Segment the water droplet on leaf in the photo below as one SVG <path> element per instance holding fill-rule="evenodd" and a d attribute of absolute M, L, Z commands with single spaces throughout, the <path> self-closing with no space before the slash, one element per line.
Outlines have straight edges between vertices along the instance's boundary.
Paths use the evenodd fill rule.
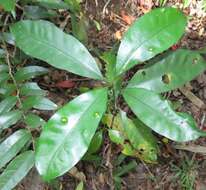
<path fill-rule="evenodd" d="M 62 123 L 65 124 L 68 122 L 68 118 L 66 117 L 62 117 L 61 120 Z"/>
<path fill-rule="evenodd" d="M 153 50 L 153 48 L 151 47 L 148 49 L 151 53 Z"/>
<path fill-rule="evenodd" d="M 95 118 L 99 118 L 100 116 L 101 115 L 97 112 L 94 113 Z"/>

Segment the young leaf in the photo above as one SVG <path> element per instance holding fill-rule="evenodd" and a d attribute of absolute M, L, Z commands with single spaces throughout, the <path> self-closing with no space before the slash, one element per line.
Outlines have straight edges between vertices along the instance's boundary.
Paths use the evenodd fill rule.
<path fill-rule="evenodd" d="M 15 124 L 21 119 L 22 113 L 21 111 L 11 111 L 0 115 L 0 131 L 9 127 Z"/>
<path fill-rule="evenodd" d="M 175 141 L 182 142 L 193 140 L 203 135 L 203 133 L 197 127 L 194 121 L 187 117 L 181 115 L 173 111 L 168 101 L 160 99 L 160 96 L 151 91 L 145 89 L 125 88 L 123 95 L 125 100 L 128 104 L 132 110 L 138 117 L 138 118 L 154 131 L 170 139 Z"/>
<path fill-rule="evenodd" d="M 37 144 L 36 151 L 36 166 L 40 174 L 46 180 L 50 180 L 54 178 L 63 174 L 74 166 L 83 156 L 85 154 L 94 135 L 102 116 L 106 110 L 107 100 L 107 89 L 100 89 L 96 90 L 90 91 L 79 96 L 67 104 L 53 115 L 49 121 L 45 124 L 42 132 Z"/>
<path fill-rule="evenodd" d="M 9 12 L 14 10 L 15 8 L 16 0 L 0 0 L 0 6 L 2 6 L 6 11 L 10 11 Z"/>
<path fill-rule="evenodd" d="M 17 101 L 17 97 L 15 96 L 10 96 L 4 99 L 4 100 L 0 102 L 0 114 L 1 114 L 5 113 L 9 111 L 15 106 Z"/>
<path fill-rule="evenodd" d="M 151 66 L 147 68 L 138 71 L 131 80 L 128 85 L 129 88 L 143 88 L 154 91 L 158 93 L 166 92 L 172 90 L 181 86 L 187 82 L 193 79 L 206 69 L 206 62 L 200 54 L 194 51 L 180 49 L 176 51 L 172 53 L 171 53 L 161 60 L 156 62 Z"/>
<path fill-rule="evenodd" d="M 31 113 L 27 115 L 26 114 L 25 122 L 28 126 L 32 128 L 36 128 L 44 125 L 45 123 L 45 121 L 37 115 Z"/>
<path fill-rule="evenodd" d="M 55 26 L 55 25 L 47 21 L 32 21 L 26 20 L 28 21 L 21 21 L 15 24 L 11 28 L 12 33 L 15 37 L 17 45 L 21 49 L 27 54 L 29 55 L 47 62 L 51 65 L 57 68 L 66 70 L 74 73 L 79 75 L 95 79 L 103 79 L 102 75 L 94 59 L 84 46 L 76 39 L 73 36 L 66 34 Z"/>
<path fill-rule="evenodd" d="M 28 151 L 23 153 L 18 156 L 11 162 L 0 176 L 0 189 L 3 190 L 10 190 L 14 188 L 27 174 L 33 166 L 34 164 L 34 155 L 33 151 Z"/>
<path fill-rule="evenodd" d="M 12 159 L 24 146 L 31 138 L 31 134 L 26 130 L 22 129 L 17 131 L 10 136 L 0 144 L 0 169 Z"/>
<path fill-rule="evenodd" d="M 42 75 L 48 73 L 48 69 L 44 68 L 45 67 L 35 66 L 28 66 L 26 67 L 20 68 L 15 74 L 14 76 L 16 81 L 18 81 L 18 82 L 34 78 L 34 77 Z"/>
<path fill-rule="evenodd" d="M 118 50 L 116 69 L 116 74 L 118 75 L 124 72 L 129 69 L 133 66 L 137 64 L 145 61 L 151 58 L 167 49 L 178 41 L 184 32 L 186 24 L 186 18 L 178 9 L 172 8 L 160 8 L 151 11 L 140 18 L 129 28 L 124 37 L 120 45 L 119 52 Z"/>

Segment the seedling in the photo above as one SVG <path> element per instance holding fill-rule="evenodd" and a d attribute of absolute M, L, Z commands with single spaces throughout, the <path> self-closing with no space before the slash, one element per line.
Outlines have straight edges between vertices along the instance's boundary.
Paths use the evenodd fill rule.
<path fill-rule="evenodd" d="M 28 55 L 44 61 L 57 68 L 71 72 L 81 76 L 97 80 L 102 81 L 102 87 L 86 92 L 75 98 L 56 112 L 44 126 L 38 141 L 35 145 L 35 165 L 40 175 L 46 180 L 50 180 L 63 174 L 73 167 L 86 153 L 97 128 L 105 113 L 110 114 L 111 110 L 114 109 L 119 112 L 110 122 L 109 130 L 110 138 L 122 147 L 122 152 L 128 155 L 134 156 L 149 162 L 156 162 L 158 150 L 155 139 L 149 129 L 174 141 L 183 142 L 197 139 L 201 136 L 205 136 L 205 133 L 198 129 L 192 117 L 186 113 L 180 113 L 173 110 L 169 101 L 163 99 L 160 94 L 180 87 L 197 76 L 206 69 L 206 63 L 201 54 L 196 51 L 181 49 L 174 51 L 169 51 L 160 55 L 159 54 L 167 50 L 179 40 L 184 32 L 187 21 L 187 18 L 178 10 L 174 8 L 160 8 L 152 11 L 138 19 L 128 30 L 125 34 L 121 42 L 117 55 L 109 56 L 106 62 L 106 72 L 104 77 L 99 68 L 95 60 L 85 47 L 76 39 L 70 35 L 66 34 L 51 23 L 47 21 L 34 21 L 26 20 L 18 22 L 11 27 L 11 31 L 15 37 L 16 45 Z M 126 87 L 122 88 L 122 83 L 125 72 L 138 64 L 142 64 L 149 60 L 145 67 L 136 72 L 131 80 L 127 81 Z M 120 110 L 119 101 L 121 95 L 138 119 L 128 118 L 125 112 Z M 120 123 L 120 127 L 116 128 L 113 124 L 116 116 Z"/>

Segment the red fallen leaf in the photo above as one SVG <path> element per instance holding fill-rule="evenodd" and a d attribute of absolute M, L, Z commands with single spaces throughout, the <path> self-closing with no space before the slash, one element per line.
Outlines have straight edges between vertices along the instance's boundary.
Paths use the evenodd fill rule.
<path fill-rule="evenodd" d="M 180 45 L 176 44 L 172 46 L 171 49 L 172 50 L 174 51 L 178 49 L 180 47 L 178 46 Z"/>
<path fill-rule="evenodd" d="M 55 87 L 64 88 L 73 88 L 75 86 L 75 82 L 74 82 L 71 80 L 64 80 L 66 81 L 61 81 L 56 84 L 55 83 Z"/>

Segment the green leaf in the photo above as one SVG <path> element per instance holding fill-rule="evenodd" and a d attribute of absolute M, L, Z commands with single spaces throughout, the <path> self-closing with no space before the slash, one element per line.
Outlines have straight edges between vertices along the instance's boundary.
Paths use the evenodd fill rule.
<path fill-rule="evenodd" d="M 154 131 L 174 141 L 183 142 L 197 139 L 199 137 L 203 134 L 197 127 L 194 121 L 192 122 L 187 118 L 183 117 L 179 114 L 173 111 L 168 101 L 160 99 L 160 96 L 151 91 L 145 89 L 125 88 L 123 95 L 125 100 L 128 104 L 132 110 L 138 117 L 138 118 Z"/>
<path fill-rule="evenodd" d="M 115 51 L 107 51 L 109 52 L 104 52 L 102 56 L 100 58 L 106 63 L 105 67 L 106 73 L 105 73 L 107 81 L 111 83 L 114 82 L 115 72 L 116 56 L 114 52 Z"/>
<path fill-rule="evenodd" d="M 123 129 L 132 147 L 136 149 L 137 153 L 136 154 L 140 159 L 148 163 L 155 163 L 157 160 L 158 149 L 157 140 L 152 134 L 150 129 L 138 120 L 132 120 L 127 117 L 125 112 L 121 111 L 121 113 L 120 111 Z"/>
<path fill-rule="evenodd" d="M 9 12 L 14 10 L 15 8 L 16 0 L 0 0 L 0 6 L 2 6 L 6 11 L 10 11 Z"/>
<path fill-rule="evenodd" d="M 0 84 L 4 82 L 9 79 L 9 74 L 7 73 L 1 73 L 0 76 Z"/>
<path fill-rule="evenodd" d="M 76 190 L 84 190 L 84 183 L 81 181 L 77 186 L 75 189 Z"/>
<path fill-rule="evenodd" d="M 69 9 L 69 6 L 61 0 L 38 0 L 34 1 L 37 2 L 41 5 L 47 8 L 56 9 Z"/>
<path fill-rule="evenodd" d="M 26 152 L 25 152 L 16 157 L 7 167 L 1 175 L 0 178 L 0 189 L 3 190 L 10 190 L 14 188 L 27 174 L 33 166 L 34 164 L 34 155 L 33 151 L 28 151 Z"/>
<path fill-rule="evenodd" d="M 2 74 L 4 72 L 8 72 L 9 70 L 8 66 L 5 64 L 0 64 L 0 73 Z"/>
<path fill-rule="evenodd" d="M 29 83 L 25 83 L 21 86 L 20 90 L 20 94 L 26 96 L 36 96 L 34 95 L 40 96 L 44 96 L 46 95 L 46 91 L 41 89 L 38 85 L 37 83 L 33 82 L 27 82 Z"/>
<path fill-rule="evenodd" d="M 3 84 L 5 85 L 0 85 L 0 95 L 3 95 L 3 97 L 6 97 L 10 95 L 15 92 L 16 88 L 14 84 Z"/>
<path fill-rule="evenodd" d="M 126 137 L 122 134 L 123 133 L 117 130 L 111 129 L 108 130 L 109 134 L 109 137 L 111 141 L 117 144 L 122 144 L 120 145 L 124 144 L 125 138 Z"/>
<path fill-rule="evenodd" d="M 93 137 L 90 144 L 88 149 L 87 154 L 93 154 L 95 153 L 100 149 L 103 142 L 103 133 L 101 129 L 100 131 L 96 132 L 96 133 Z"/>
<path fill-rule="evenodd" d="M 47 98 L 40 96 L 29 96 L 31 97 L 26 97 L 28 98 L 24 100 L 22 104 L 22 108 L 25 110 L 31 109 L 32 107 L 36 109 L 43 110 L 53 110 L 57 109 L 58 106 L 50 100 Z"/>
<path fill-rule="evenodd" d="M 44 68 L 45 67 L 35 66 L 29 66 L 21 68 L 15 73 L 15 75 L 14 76 L 17 82 L 18 80 L 18 82 L 31 79 L 37 76 L 43 75 L 47 73 L 48 73 L 48 69 Z"/>
<path fill-rule="evenodd" d="M 172 53 L 171 53 L 161 60 L 156 62 L 151 66 L 147 68 L 138 71 L 131 80 L 128 85 L 129 88 L 143 88 L 154 91 L 158 93 L 166 92 L 174 89 L 179 87 L 183 85 L 187 82 L 193 79 L 197 76 L 202 72 L 203 72 L 206 67 L 206 62 L 199 53 L 193 51 L 180 49 L 176 51 Z"/>
<path fill-rule="evenodd" d="M 10 96 L 8 97 L 2 101 L 0 103 L 0 114 L 1 114 L 5 113 L 9 111 L 15 106 L 17 101 L 17 97 L 15 96 Z"/>
<path fill-rule="evenodd" d="M 0 41 L 2 42 L 6 41 L 5 42 L 11 45 L 15 45 L 14 38 L 14 37 L 11 33 L 3 32 L 5 33 L 0 33 Z"/>
<path fill-rule="evenodd" d="M 1 168 L 11 160 L 24 146 L 31 138 L 31 134 L 26 130 L 22 129 L 17 131 L 11 135 L 5 140 L 0 144 L 0 168 Z"/>
<path fill-rule="evenodd" d="M 70 11 L 73 13 L 77 13 L 78 14 L 81 10 L 80 3 L 83 1 L 81 0 L 64 0 L 65 2 L 65 4 L 66 2 L 68 6 Z"/>
<path fill-rule="evenodd" d="M 167 49 L 178 41 L 184 32 L 186 24 L 186 18 L 178 9 L 172 8 L 160 8 L 151 11 L 140 18 L 130 27 L 124 36 L 119 49 L 117 57 L 116 72 L 117 75 L 121 74 L 135 65 L 150 59 L 151 58 Z"/>
<path fill-rule="evenodd" d="M 24 9 L 24 13 L 26 17 L 26 18 L 31 19 L 39 19 L 52 18 L 58 15 L 57 14 L 55 11 L 51 10 L 46 10 L 45 8 L 37 6 L 25 6 Z"/>
<path fill-rule="evenodd" d="M 32 113 L 30 113 L 26 115 L 25 122 L 29 127 L 33 128 L 37 128 L 44 125 L 45 123 L 45 121 L 40 117 L 39 116 Z"/>
<path fill-rule="evenodd" d="M 84 46 L 76 39 L 72 36 L 64 33 L 52 23 L 45 21 L 30 21 L 21 21 L 15 24 L 11 28 L 12 33 L 15 37 L 17 45 L 21 49 L 27 54 L 29 55 L 47 62 L 51 65 L 57 68 L 66 70 L 82 76 L 97 79 L 103 79 L 102 75 L 94 59 Z"/>
<path fill-rule="evenodd" d="M 11 111 L 0 115 L 0 131 L 9 127 L 15 124 L 21 119 L 22 113 L 21 111 Z"/>
<path fill-rule="evenodd" d="M 72 30 L 73 35 L 80 41 L 84 44 L 87 44 L 88 43 L 87 28 L 88 23 L 86 22 L 88 22 L 85 16 L 83 15 L 79 16 L 81 17 L 79 19 L 75 14 L 71 14 L 71 18 Z"/>
<path fill-rule="evenodd" d="M 86 152 L 93 137 L 100 121 L 106 109 L 107 101 L 107 89 L 98 89 L 96 90 L 90 91 L 79 96 L 64 106 L 52 116 L 50 120 L 45 125 L 42 132 L 37 144 L 36 151 L 36 166 L 40 174 L 46 180 L 50 180 L 63 174 L 74 166 L 83 156 Z"/>

